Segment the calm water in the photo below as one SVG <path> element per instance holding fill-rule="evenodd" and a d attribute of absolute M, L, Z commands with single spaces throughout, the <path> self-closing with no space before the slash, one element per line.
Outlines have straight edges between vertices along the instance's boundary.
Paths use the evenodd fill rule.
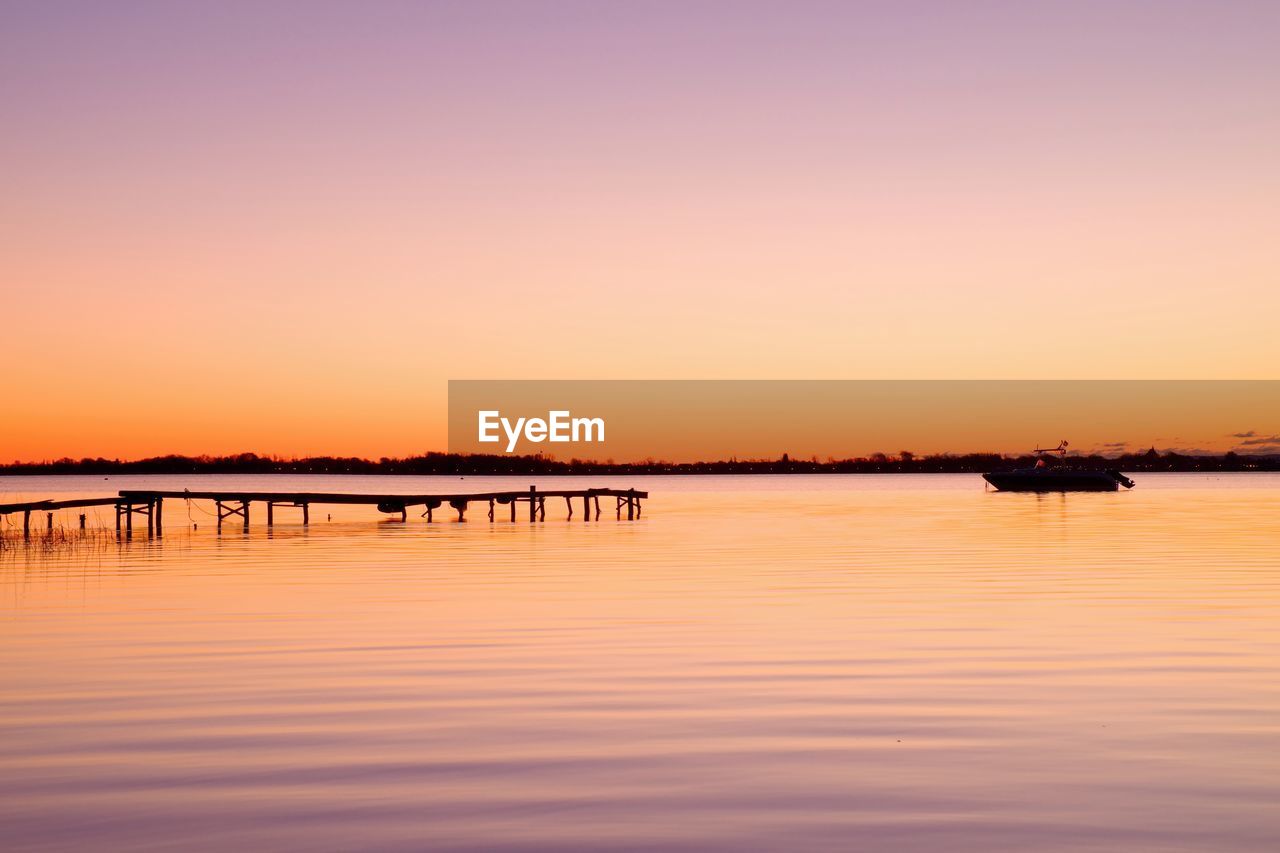
<path fill-rule="evenodd" d="M 653 494 L 639 522 L 564 520 L 563 504 L 549 502 L 546 523 L 490 523 L 477 511 L 467 523 L 386 522 L 370 508 L 315 508 L 306 530 L 294 510 L 279 510 L 275 530 L 214 532 L 209 506 L 166 502 L 164 542 L 101 543 L 53 553 L 10 551 L 0 557 L 0 841 L 8 849 L 721 849 L 1130 849 L 1273 850 L 1280 846 L 1280 476 L 1143 475 L 1132 493 L 1041 496 L 986 493 L 977 476 L 592 479 L 585 484 L 647 487 Z M 116 477 L 0 479 L 0 500 L 221 483 L 234 487 L 338 491 L 527 488 L 530 478 Z"/>

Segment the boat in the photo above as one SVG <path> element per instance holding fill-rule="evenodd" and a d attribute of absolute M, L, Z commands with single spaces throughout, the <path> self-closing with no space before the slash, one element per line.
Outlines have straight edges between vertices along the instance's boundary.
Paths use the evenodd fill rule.
<path fill-rule="evenodd" d="M 1064 440 L 1055 448 L 1036 448 L 1033 452 L 1040 456 L 1035 466 L 1000 472 L 989 472 L 981 476 L 999 491 L 1022 492 L 1117 491 L 1122 486 L 1127 489 L 1135 487 L 1135 482 L 1117 470 L 1089 470 L 1047 465 L 1045 454 L 1058 453 L 1061 461 L 1065 459 L 1068 443 Z"/>

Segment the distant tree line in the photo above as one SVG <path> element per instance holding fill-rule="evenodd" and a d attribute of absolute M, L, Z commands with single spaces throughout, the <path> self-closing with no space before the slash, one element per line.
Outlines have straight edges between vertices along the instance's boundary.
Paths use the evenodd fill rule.
<path fill-rule="evenodd" d="M 649 459 L 637 462 L 621 463 L 572 459 L 564 461 L 538 455 L 526 456 L 432 453 L 413 457 L 372 459 L 324 456 L 289 459 L 246 453 L 224 456 L 163 456 L 134 460 L 90 458 L 0 464 L 0 475 L 63 474 L 329 474 L 468 475 L 801 474 L 892 473 L 974 473 L 1032 465 L 1037 457 L 982 453 L 921 456 L 903 450 L 894 456 L 883 453 L 848 459 L 794 459 L 786 454 L 775 460 L 728 460 L 680 463 Z M 1207 456 L 1151 451 L 1116 456 L 1074 455 L 1064 460 L 1045 456 L 1046 464 L 1095 469 L 1117 469 L 1129 472 L 1160 471 L 1280 471 L 1280 456 L 1229 453 Z"/>

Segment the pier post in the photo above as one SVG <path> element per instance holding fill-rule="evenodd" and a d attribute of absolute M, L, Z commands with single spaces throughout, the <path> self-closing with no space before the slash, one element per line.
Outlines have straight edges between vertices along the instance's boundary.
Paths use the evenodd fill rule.
<path fill-rule="evenodd" d="M 517 504 L 517 500 L 513 497 L 510 501 L 510 520 L 513 524 L 516 520 Z"/>
<path fill-rule="evenodd" d="M 158 537 L 163 535 L 162 523 L 163 515 L 163 498 L 157 498 L 154 505 L 155 527 L 155 532 Z"/>
<path fill-rule="evenodd" d="M 601 512 L 600 504 L 598 495 L 593 496 L 595 512 L 595 520 L 599 520 Z"/>
<path fill-rule="evenodd" d="M 568 511 L 567 519 L 571 519 L 573 515 L 573 510 L 572 501 L 570 497 L 566 496 L 565 498 Z"/>
<path fill-rule="evenodd" d="M 243 528 L 244 532 L 248 532 L 249 528 L 249 511 L 250 501 L 246 500 L 241 501 L 243 517 Z"/>
<path fill-rule="evenodd" d="M 115 527 L 117 535 L 119 535 L 121 531 L 121 505 L 118 501 L 115 505 Z"/>
<path fill-rule="evenodd" d="M 629 492 L 627 499 L 628 513 L 628 520 L 634 520 L 635 516 L 635 507 L 636 499 L 634 495 L 635 490 L 633 487 Z"/>
<path fill-rule="evenodd" d="M 82 512 L 79 516 L 79 528 L 83 531 L 86 527 L 86 514 Z"/>
<path fill-rule="evenodd" d="M 529 499 L 530 503 L 529 514 L 529 521 L 532 522 L 536 521 L 537 504 L 536 487 L 531 485 L 529 489 L 530 495 Z"/>
<path fill-rule="evenodd" d="M 305 501 L 302 505 L 303 515 L 303 525 L 308 527 L 309 523 L 309 506 Z"/>
<path fill-rule="evenodd" d="M 538 505 L 539 521 L 545 521 L 545 497 L 538 497 Z"/>
<path fill-rule="evenodd" d="M 458 512 L 458 522 L 465 522 L 465 512 L 468 507 L 468 501 L 461 499 L 454 499 L 449 501 L 449 505 Z"/>
<path fill-rule="evenodd" d="M 274 517 L 274 501 L 267 501 L 267 524 L 268 528 L 273 527 Z"/>
<path fill-rule="evenodd" d="M 24 511 L 23 517 L 24 515 L 23 527 L 24 539 L 29 539 L 30 535 L 30 509 Z"/>
<path fill-rule="evenodd" d="M 54 514 L 50 511 L 47 515 L 47 530 L 52 533 L 53 527 L 53 518 Z"/>
<path fill-rule="evenodd" d="M 492 522 L 494 519 L 495 505 L 495 501 L 491 498 L 489 501 L 488 519 Z"/>
<path fill-rule="evenodd" d="M 583 500 L 583 512 L 584 520 L 589 521 L 591 520 L 591 514 L 590 507 L 591 495 L 584 495 Z"/>
<path fill-rule="evenodd" d="M 223 507 L 221 501 L 215 499 L 215 507 L 217 518 L 217 531 L 220 533 L 222 529 L 223 513 Z"/>
<path fill-rule="evenodd" d="M 132 535 L 132 526 L 133 506 L 132 501 L 126 505 L 126 533 L 130 538 Z"/>
<path fill-rule="evenodd" d="M 427 522 L 430 523 L 432 522 L 433 509 L 430 503 L 428 503 L 426 509 L 426 514 Z"/>
<path fill-rule="evenodd" d="M 147 533 L 149 538 L 154 536 L 154 510 L 155 502 L 154 499 L 147 501 Z"/>

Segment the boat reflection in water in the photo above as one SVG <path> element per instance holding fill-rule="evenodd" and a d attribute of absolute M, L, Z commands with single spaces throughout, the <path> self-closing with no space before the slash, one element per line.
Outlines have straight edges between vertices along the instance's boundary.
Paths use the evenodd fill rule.
<path fill-rule="evenodd" d="M 1136 483 L 1117 470 L 1088 470 L 1067 468 L 1061 462 L 1065 459 L 1068 443 L 1064 439 L 1056 448 L 1046 449 L 1037 447 L 1034 452 L 1041 455 L 1035 466 L 1002 472 L 990 472 L 983 475 L 984 479 L 1000 491 L 1033 492 L 1099 491 L 1117 491 L 1119 487 L 1132 488 Z M 1055 466 L 1048 465 L 1044 454 L 1059 453 L 1059 464 Z"/>

